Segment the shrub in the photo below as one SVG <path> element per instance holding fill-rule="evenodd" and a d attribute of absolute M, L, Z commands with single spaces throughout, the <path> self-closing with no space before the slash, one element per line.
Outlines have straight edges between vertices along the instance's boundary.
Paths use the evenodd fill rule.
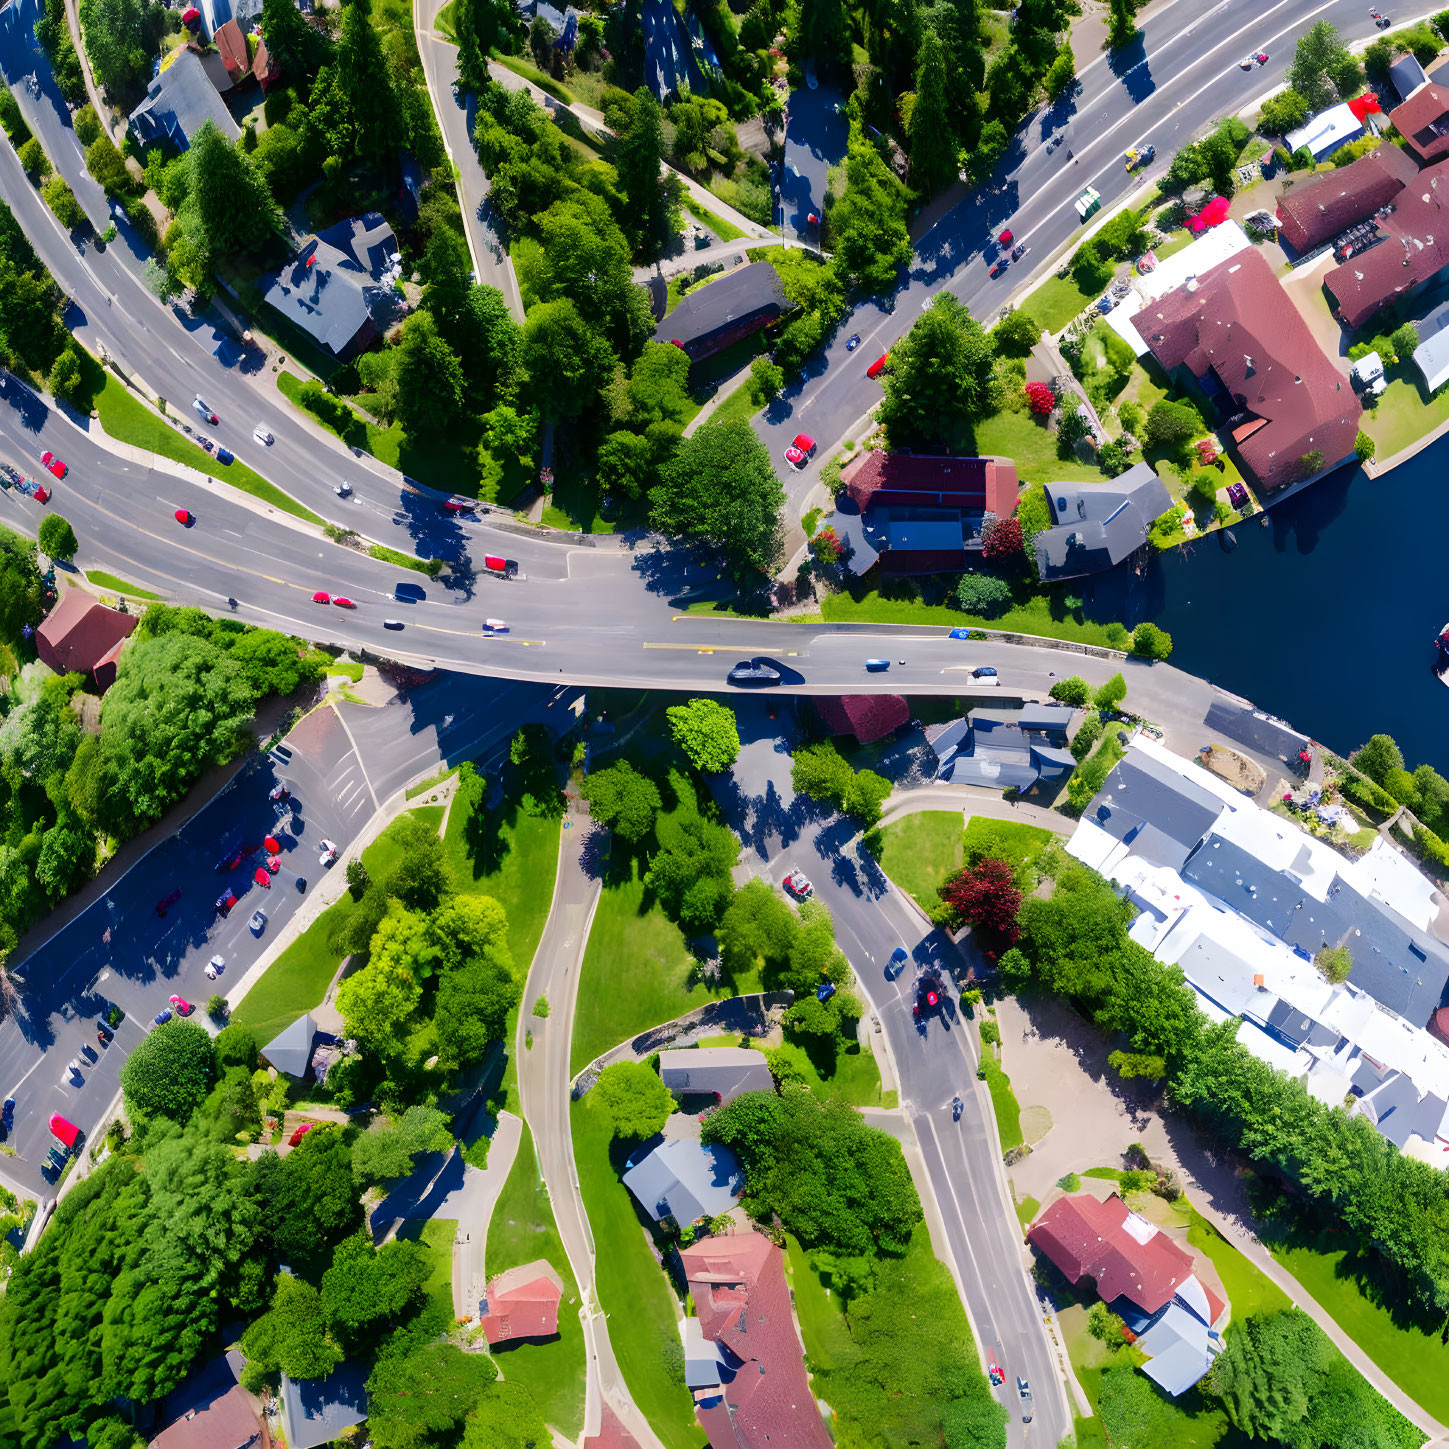
<path fill-rule="evenodd" d="M 1397 360 L 1401 362 L 1408 360 L 1420 344 L 1418 330 L 1413 322 L 1405 322 L 1390 334 L 1390 345 Z"/>
<path fill-rule="evenodd" d="M 1001 579 L 989 574 L 967 573 L 959 580 L 956 592 L 957 604 L 965 612 L 991 618 L 999 616 L 1011 603 L 1011 588 Z"/>
<path fill-rule="evenodd" d="M 65 229 L 69 231 L 76 231 L 86 224 L 87 219 L 67 182 L 60 175 L 53 175 L 42 184 L 41 192 L 45 201 Z"/>
<path fill-rule="evenodd" d="M 1058 1185 L 1065 1193 L 1074 1193 L 1080 1190 L 1081 1184 L 1081 1177 L 1076 1172 L 1069 1172 L 1058 1180 Z"/>
<path fill-rule="evenodd" d="M 1307 99 L 1290 89 L 1286 89 L 1265 102 L 1259 117 L 1259 129 L 1264 135 L 1282 136 L 1302 125 L 1312 110 Z"/>
<path fill-rule="evenodd" d="M 1014 308 L 997 325 L 990 334 L 999 354 L 1008 357 L 1027 357 L 1040 339 L 1043 330 L 1040 324 L 1027 313 Z"/>
<path fill-rule="evenodd" d="M 1138 625 L 1132 636 L 1131 652 L 1151 660 L 1165 660 L 1170 656 L 1172 649 L 1172 639 L 1170 634 L 1151 622 L 1146 620 Z"/>
<path fill-rule="evenodd" d="M 1000 1044 L 1001 1037 L 999 1027 L 997 1023 L 988 1019 L 983 1019 L 979 1024 L 980 1039 L 983 1046 L 995 1046 Z"/>
<path fill-rule="evenodd" d="M 1051 699 L 1076 707 L 1086 707 L 1091 697 L 1091 687 L 1084 678 L 1075 675 L 1056 681 L 1048 692 Z"/>
<path fill-rule="evenodd" d="M 1099 448 L 1097 460 L 1098 465 L 1108 477 L 1116 477 L 1128 470 L 1130 463 L 1128 452 L 1120 440 L 1108 440 Z"/>
<path fill-rule="evenodd" d="M 75 113 L 73 120 L 73 128 L 82 145 L 89 147 L 102 133 L 102 128 L 93 105 L 88 103 Z"/>
<path fill-rule="evenodd" d="M 38 540 L 41 551 L 54 559 L 65 561 L 73 559 L 79 545 L 72 526 L 62 515 L 49 513 L 42 518 L 38 532 Z"/>
<path fill-rule="evenodd" d="M 1145 434 L 1149 446 L 1178 449 L 1203 430 L 1203 422 L 1196 409 L 1190 405 L 1168 399 L 1162 399 L 1155 403 L 1147 416 Z"/>
<path fill-rule="evenodd" d="M 32 136 L 18 148 L 18 157 L 23 168 L 32 181 L 38 181 L 51 174 L 51 165 L 39 140 Z"/>
<path fill-rule="evenodd" d="M 541 994 L 536 1000 L 532 1009 L 532 1014 L 538 1018 L 545 1019 L 549 1017 L 550 1013 L 550 1007 L 546 996 Z"/>
<path fill-rule="evenodd" d="M 1337 781 L 1338 792 L 1343 799 L 1362 808 L 1385 815 L 1392 814 L 1398 803 L 1386 790 L 1367 778 L 1356 773 L 1344 772 Z"/>
<path fill-rule="evenodd" d="M 1074 758 L 1079 764 L 1090 754 L 1091 750 L 1100 738 L 1104 729 L 1104 723 L 1100 714 L 1094 712 L 1088 715 L 1070 743 L 1070 750 Z"/>
<path fill-rule="evenodd" d="M 226 1020 L 229 1010 L 226 998 L 219 993 L 213 993 L 207 1000 L 206 1011 L 209 1018 L 216 1022 L 220 1022 Z"/>
<path fill-rule="evenodd" d="M 1031 412 L 1036 415 L 1047 416 L 1055 409 L 1056 397 L 1050 386 L 1044 382 L 1033 381 L 1026 384 L 1025 393 Z"/>
<path fill-rule="evenodd" d="M 777 396 L 784 384 L 784 375 L 782 369 L 765 357 L 756 357 L 751 365 L 751 398 L 759 405 L 764 405 Z"/>
<path fill-rule="evenodd" d="M 1369 461 L 1375 456 L 1376 445 L 1373 439 L 1363 430 L 1359 430 L 1356 439 L 1354 449 L 1356 455 L 1361 462 Z"/>
<path fill-rule="evenodd" d="M 329 393 L 320 381 L 309 379 L 301 387 L 297 396 L 297 401 L 340 435 L 345 436 L 357 421 L 357 416 L 345 402 Z"/>
<path fill-rule="evenodd" d="M 143 241 L 153 250 L 159 248 L 161 243 L 159 228 L 153 214 L 141 195 L 133 195 L 122 202 L 123 209 L 128 219 Z"/>
<path fill-rule="evenodd" d="M 239 1023 L 229 1023 L 218 1034 L 215 1044 L 218 1063 L 224 1068 L 236 1066 L 255 1068 L 257 1060 L 257 1042 L 250 1027 Z M 210 1002 L 207 1008 L 210 1015 Z"/>
<path fill-rule="evenodd" d="M 1353 964 L 1352 954 L 1347 947 L 1326 945 L 1319 950 L 1314 959 L 1314 964 L 1328 981 L 1335 984 L 1341 983 L 1349 977 Z"/>

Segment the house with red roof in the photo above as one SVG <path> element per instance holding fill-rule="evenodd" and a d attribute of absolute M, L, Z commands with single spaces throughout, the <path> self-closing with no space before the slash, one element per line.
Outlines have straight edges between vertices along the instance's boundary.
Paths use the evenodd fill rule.
<path fill-rule="evenodd" d="M 751 1232 L 705 1239 L 681 1250 L 680 1257 L 697 1316 L 683 1320 L 686 1357 L 686 1382 L 693 1392 L 697 1418 L 713 1449 L 832 1449 L 832 1442 L 813 1396 L 783 1268 L 783 1252 L 760 1233 Z"/>
<path fill-rule="evenodd" d="M 1228 1305 L 1197 1277 L 1194 1255 L 1164 1231 L 1130 1209 L 1116 1192 L 1103 1201 L 1085 1192 L 1062 1197 L 1050 1205 L 1028 1232 L 1027 1241 L 1053 1263 L 1075 1287 L 1089 1281 L 1100 1298 L 1122 1319 L 1138 1349 L 1150 1356 L 1143 1370 L 1174 1397 L 1200 1380 L 1222 1347 L 1220 1327 Z"/>
<path fill-rule="evenodd" d="M 104 607 L 80 589 L 68 588 L 36 631 L 37 652 L 41 660 L 58 674 L 77 673 L 86 676 L 89 687 L 103 693 L 115 679 L 118 659 L 126 639 L 136 627 L 137 617 Z"/>
<path fill-rule="evenodd" d="M 1265 256 L 1251 247 L 1232 256 L 1151 303 L 1130 320 L 1157 361 L 1170 376 L 1180 368 L 1197 380 L 1216 407 L 1220 426 L 1229 433 L 1242 469 L 1267 494 L 1353 459 L 1361 408 L 1347 376 L 1334 366 L 1285 292 Z"/>
<path fill-rule="evenodd" d="M 191 1408 L 150 1441 L 150 1449 L 260 1449 L 267 1441 L 251 1396 L 236 1383 L 230 1389 Z"/>
<path fill-rule="evenodd" d="M 820 697 L 814 703 L 823 722 L 834 736 L 853 735 L 859 743 L 866 744 L 885 737 L 910 719 L 910 710 L 905 698 L 896 694 Z"/>
<path fill-rule="evenodd" d="M 481 1309 L 480 1320 L 489 1346 L 516 1340 L 556 1337 L 559 1306 L 563 1291 L 563 1282 L 556 1270 L 545 1260 L 539 1259 L 501 1273 L 487 1283 Z"/>
<path fill-rule="evenodd" d="M 1418 88 L 1399 106 L 1389 113 L 1389 117 L 1404 139 L 1405 146 L 1422 167 L 1449 157 L 1449 88 L 1432 82 Z"/>
<path fill-rule="evenodd" d="M 1382 208 L 1393 203 L 1418 170 L 1411 155 L 1387 141 L 1343 168 L 1288 181 L 1277 209 L 1281 237 L 1301 255 L 1341 236 L 1351 227 L 1370 218 Z"/>
<path fill-rule="evenodd" d="M 236 86 L 246 79 L 251 69 L 251 60 L 247 41 L 235 19 L 230 19 L 216 29 L 213 40 L 230 84 L 219 89 L 224 90 Z"/>

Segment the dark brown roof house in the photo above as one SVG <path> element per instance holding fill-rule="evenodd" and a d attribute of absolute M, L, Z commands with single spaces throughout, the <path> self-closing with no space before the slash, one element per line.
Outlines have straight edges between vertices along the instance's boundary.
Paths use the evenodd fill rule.
<path fill-rule="evenodd" d="M 1344 167 L 1289 183 L 1277 207 L 1281 235 L 1301 256 L 1336 238 L 1356 223 L 1367 220 L 1383 207 L 1393 203 L 1418 170 L 1411 157 L 1395 145 L 1386 142 Z"/>
<path fill-rule="evenodd" d="M 1422 166 L 1449 157 L 1449 89 L 1431 82 L 1419 88 L 1397 108 L 1390 112 L 1389 118 L 1403 137 L 1407 148 Z"/>
<path fill-rule="evenodd" d="M 106 608 L 79 589 L 70 588 L 63 593 L 59 601 L 36 631 L 37 652 L 42 662 L 59 674 L 78 673 L 86 676 L 89 687 L 103 693 L 115 680 L 118 658 L 125 640 L 136 627 L 136 617 Z"/>
<path fill-rule="evenodd" d="M 1230 257 L 1137 313 L 1131 321 L 1167 373 L 1183 366 L 1216 399 L 1243 466 L 1262 491 L 1270 492 L 1303 480 L 1308 465 L 1322 459 L 1315 472 L 1341 463 L 1353 454 L 1361 410 L 1348 378 L 1332 364 L 1285 293 L 1263 255 L 1251 247 Z"/>

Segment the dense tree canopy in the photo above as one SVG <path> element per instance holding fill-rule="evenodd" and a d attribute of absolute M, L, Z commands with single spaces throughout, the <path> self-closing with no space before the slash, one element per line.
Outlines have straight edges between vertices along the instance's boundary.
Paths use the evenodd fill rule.
<path fill-rule="evenodd" d="M 979 324 L 953 295 L 939 293 L 904 338 L 892 350 L 892 368 L 884 375 L 884 398 L 878 415 L 894 446 L 949 443 L 990 413 L 994 349 Z"/>
<path fill-rule="evenodd" d="M 870 294 L 889 294 L 898 286 L 902 268 L 908 266 L 913 255 L 906 224 L 908 194 L 875 147 L 857 131 L 852 134 L 845 166 L 846 190 L 829 210 L 829 222 L 837 269 Z M 947 144 L 954 147 L 948 135 Z"/>
<path fill-rule="evenodd" d="M 279 1371 L 297 1379 L 326 1377 L 343 1357 L 341 1350 L 329 1333 L 322 1297 L 317 1288 L 290 1273 L 280 1273 L 277 1278 L 274 1295 L 269 1310 L 253 1322 L 243 1336 L 241 1346 L 250 1376 L 254 1380 Z"/>
<path fill-rule="evenodd" d="M 716 773 L 729 769 L 738 757 L 740 742 L 735 714 L 731 708 L 714 700 L 695 698 L 682 705 L 668 707 L 666 711 L 672 738 L 695 767 L 705 773 Z"/>
<path fill-rule="evenodd" d="M 645 1140 L 658 1133 L 675 1107 L 673 1096 L 658 1074 L 645 1063 L 624 1061 L 605 1067 L 592 1087 L 592 1098 L 610 1119 L 614 1137 L 629 1140 Z"/>
<path fill-rule="evenodd" d="M 581 787 L 581 794 L 589 801 L 591 817 L 612 830 L 622 840 L 631 845 L 637 845 L 651 833 L 662 804 L 658 786 L 626 761 L 620 761 L 588 776 Z"/>
<path fill-rule="evenodd" d="M 197 1023 L 176 1018 L 148 1032 L 126 1060 L 120 1075 L 128 1113 L 137 1118 L 164 1117 L 184 1124 L 208 1094 L 215 1074 L 215 1051 L 209 1034 Z"/>

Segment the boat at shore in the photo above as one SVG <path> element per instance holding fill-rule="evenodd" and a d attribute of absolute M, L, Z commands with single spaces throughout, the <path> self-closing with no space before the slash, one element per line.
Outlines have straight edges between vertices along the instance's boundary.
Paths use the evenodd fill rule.
<path fill-rule="evenodd" d="M 1440 682 L 1449 687 L 1449 622 L 1445 622 L 1434 642 L 1437 650 L 1437 661 L 1434 666 L 1433 671 Z"/>

